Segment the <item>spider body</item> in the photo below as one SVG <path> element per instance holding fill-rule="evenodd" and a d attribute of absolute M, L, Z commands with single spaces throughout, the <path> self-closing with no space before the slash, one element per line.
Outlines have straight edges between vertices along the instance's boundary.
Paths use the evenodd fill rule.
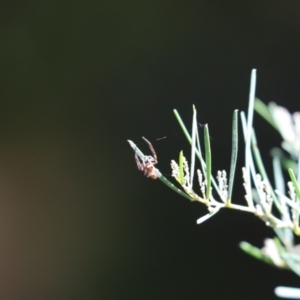
<path fill-rule="evenodd" d="M 158 163 L 156 153 L 151 143 L 144 137 L 142 137 L 148 145 L 151 151 L 153 156 L 144 156 L 144 158 L 140 160 L 136 152 L 135 154 L 135 158 L 137 166 L 139 170 L 144 171 L 144 175 L 153 179 L 157 179 L 156 169 L 155 169 L 154 165 Z"/>

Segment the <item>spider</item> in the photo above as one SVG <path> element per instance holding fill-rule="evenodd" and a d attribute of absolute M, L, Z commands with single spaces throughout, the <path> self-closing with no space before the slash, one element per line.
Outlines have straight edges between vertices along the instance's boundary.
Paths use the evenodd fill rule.
<path fill-rule="evenodd" d="M 153 179 L 157 179 L 157 176 L 154 165 L 158 163 L 156 153 L 151 143 L 144 137 L 142 137 L 148 145 L 151 151 L 153 156 L 144 156 L 144 157 L 141 161 L 139 158 L 136 152 L 135 154 L 135 158 L 137 166 L 139 170 L 144 171 L 144 175 Z"/>

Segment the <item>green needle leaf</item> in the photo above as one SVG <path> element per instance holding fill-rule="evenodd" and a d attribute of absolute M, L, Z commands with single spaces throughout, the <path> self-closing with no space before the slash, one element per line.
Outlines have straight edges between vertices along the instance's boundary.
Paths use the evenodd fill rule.
<path fill-rule="evenodd" d="M 182 186 L 184 182 L 184 178 L 183 163 L 183 151 L 180 151 L 179 156 L 179 173 L 180 179 L 180 183 Z"/>
<path fill-rule="evenodd" d="M 245 252 L 249 255 L 255 258 L 263 261 L 269 264 L 274 265 L 271 259 L 267 257 L 262 253 L 261 249 L 258 248 L 251 245 L 250 243 L 243 241 L 244 242 L 240 242 L 239 247 Z"/>
<path fill-rule="evenodd" d="M 232 197 L 232 193 L 234 181 L 235 172 L 236 168 L 237 157 L 238 153 L 238 110 L 235 110 L 233 114 L 232 131 L 232 150 L 231 161 L 229 178 L 228 195 L 228 201 L 230 204 Z"/>
<path fill-rule="evenodd" d="M 255 98 L 254 108 L 257 113 L 262 117 L 272 126 L 277 130 L 278 130 L 278 128 L 275 122 L 270 111 L 269 107 L 260 100 L 261 99 Z"/>
<path fill-rule="evenodd" d="M 193 107 L 193 113 L 192 130 L 192 135 L 191 152 L 191 159 L 190 176 L 190 184 L 192 187 L 193 183 L 194 174 L 195 166 L 195 161 L 196 143 L 197 127 L 196 110 L 194 104 Z"/>
<path fill-rule="evenodd" d="M 209 134 L 208 125 L 206 124 L 204 128 L 204 139 L 205 151 L 206 169 L 206 179 L 207 183 L 206 198 L 209 199 L 210 199 L 211 189 L 211 153 L 210 142 L 210 138 Z"/>

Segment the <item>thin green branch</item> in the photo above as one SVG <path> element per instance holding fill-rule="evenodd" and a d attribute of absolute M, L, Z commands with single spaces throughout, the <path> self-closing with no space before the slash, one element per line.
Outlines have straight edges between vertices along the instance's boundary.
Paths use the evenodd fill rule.
<path fill-rule="evenodd" d="M 197 201 L 193 199 L 188 196 L 188 195 L 178 188 L 165 177 L 161 174 L 161 176 L 157 178 L 160 180 L 170 188 L 176 192 L 180 195 L 191 201 Z"/>

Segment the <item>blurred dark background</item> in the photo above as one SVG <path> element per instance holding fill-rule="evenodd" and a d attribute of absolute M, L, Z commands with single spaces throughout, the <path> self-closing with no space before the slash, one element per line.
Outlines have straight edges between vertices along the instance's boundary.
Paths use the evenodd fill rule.
<path fill-rule="evenodd" d="M 140 137 L 145 136 L 152 141 L 158 155 L 159 170 L 170 176 L 169 160 L 177 158 L 180 150 L 190 151 L 188 145 L 182 136 L 173 134 L 181 131 L 171 111 L 176 107 L 186 122 L 191 122 L 192 104 L 197 106 L 199 122 L 209 123 L 212 139 L 213 171 L 229 168 L 232 113 L 234 109 L 246 110 L 247 106 L 251 68 L 258 69 L 257 96 L 266 102 L 274 101 L 293 111 L 299 110 L 300 80 L 300 40 L 299 1 L 95 1 L 1 1 L 0 6 L 0 299 L 221 299 L 274 299 L 273 290 L 276 285 L 299 286 L 299 279 L 294 274 L 264 265 L 241 252 L 238 247 L 239 241 L 246 240 L 260 247 L 265 237 L 273 237 L 273 232 L 252 215 L 224 210 L 202 225 L 196 226 L 196 220 L 207 211 L 201 204 L 190 203 L 157 181 L 145 178 L 135 167 L 134 154 L 125 140 L 132 138 L 146 154 L 149 150 Z M 269 165 L 269 148 L 280 144 L 280 137 L 264 122 L 255 116 L 259 144 Z M 242 176 L 237 176 L 234 200 L 243 204 Z M 170 138 L 155 142 L 157 138 L 166 135 Z M 241 156 L 237 174 L 239 175 L 243 160 Z"/>

